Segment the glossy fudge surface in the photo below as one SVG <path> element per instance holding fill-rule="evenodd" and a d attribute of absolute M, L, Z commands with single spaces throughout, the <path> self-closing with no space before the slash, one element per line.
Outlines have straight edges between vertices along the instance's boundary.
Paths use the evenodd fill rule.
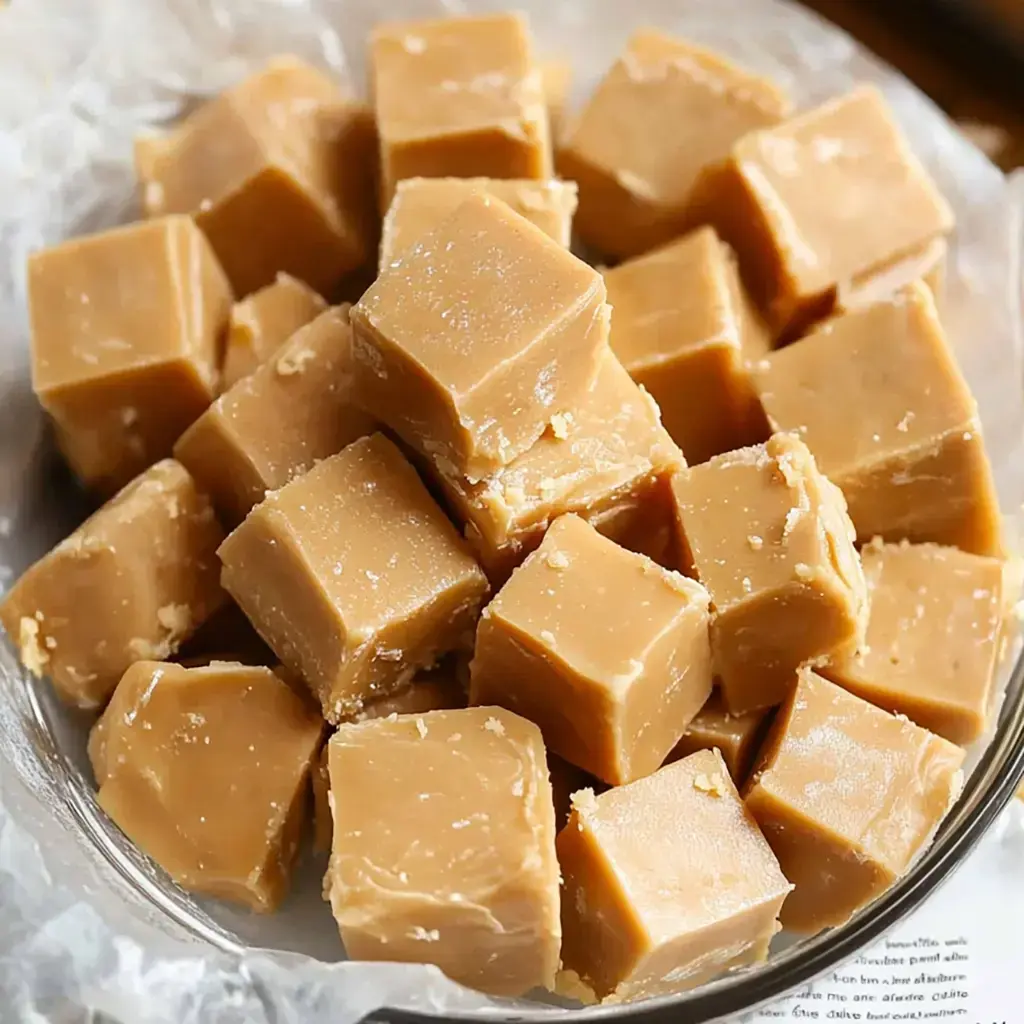
<path fill-rule="evenodd" d="M 89 487 L 107 497 L 157 460 L 169 456 L 176 438 L 210 403 L 217 391 L 219 337 L 228 317 L 232 292 L 210 245 L 188 217 L 172 216 L 66 241 L 33 254 L 28 261 L 28 278 L 33 388 L 54 421 L 58 444 L 75 473 Z"/>
<path fill-rule="evenodd" d="M 497 199 L 475 193 L 386 270 L 352 310 L 356 383 L 364 406 L 448 475 L 462 475 L 475 482 L 499 470 L 539 439 L 553 416 L 571 410 L 592 384 L 607 343 L 608 308 L 601 276 Z"/>
<path fill-rule="evenodd" d="M 798 666 L 862 642 L 867 618 L 866 587 L 843 495 L 820 471 L 806 446 L 794 435 L 776 434 L 764 444 L 729 453 L 676 475 L 674 485 L 681 544 L 698 578 L 707 586 L 714 609 L 712 640 L 721 693 L 729 712 L 738 714 L 780 704 L 790 692 Z"/>
<path fill-rule="evenodd" d="M 694 188 L 705 168 L 727 158 L 731 146 L 747 132 L 776 124 L 790 106 L 775 84 L 739 68 L 711 51 L 652 29 L 640 29 L 629 39 L 624 53 L 615 62 L 558 148 L 559 175 L 579 183 L 580 201 L 576 224 L 582 238 L 602 253 L 619 258 L 634 256 L 675 238 L 692 220 L 690 209 Z"/>
<path fill-rule="evenodd" d="M 394 444 L 378 433 L 359 440 L 268 496 L 220 546 L 223 584 L 286 666 L 303 678 L 332 723 L 359 711 L 365 703 L 405 688 L 418 671 L 434 664 L 444 653 L 467 646 L 488 587 L 486 578 L 449 522 Z"/>
<path fill-rule="evenodd" d="M 306 813 L 307 778 L 320 750 L 323 722 L 317 712 L 268 669 L 218 661 L 201 669 L 146 661 L 133 665 L 120 682 L 108 708 L 91 731 L 89 751 L 99 790 L 98 802 L 126 834 L 187 890 L 244 903 L 257 911 L 275 910 L 285 896 Z"/>
<path fill-rule="evenodd" d="M 216 551 L 224 536 L 208 501 L 180 463 L 165 459 L 143 473 L 22 575 L 0 602 L 0 620 L 25 666 L 33 675 L 49 677 L 63 701 L 84 708 L 102 708 L 125 672 L 136 660 L 165 660 L 227 602 L 219 583 Z"/>
<path fill-rule="evenodd" d="M 905 715 L 916 723 L 962 746 L 979 738 L 985 731 L 991 710 L 993 680 L 1000 649 L 1004 566 L 1001 561 L 934 545 L 886 544 L 874 542 L 861 549 L 871 608 L 864 645 L 857 651 L 834 657 L 820 671 L 848 690 L 886 710 Z"/>
<path fill-rule="evenodd" d="M 890 541 L 932 542 L 960 547 L 975 554 L 996 555 L 1002 552 L 1002 528 L 995 490 L 974 399 L 960 371 L 940 323 L 931 291 L 919 281 L 890 299 L 834 319 L 803 340 L 773 354 L 758 367 L 755 379 L 764 409 L 775 430 L 797 431 L 814 454 L 820 468 L 844 493 L 860 542 L 879 536 Z"/>
<path fill-rule="evenodd" d="M 782 924 L 796 931 L 810 933 L 841 924 L 905 873 L 916 855 L 926 846 L 960 790 L 963 750 L 902 718 L 888 714 L 805 669 L 790 699 L 780 711 L 744 799 L 775 852 L 786 876 L 796 887 L 782 909 Z"/>
<path fill-rule="evenodd" d="M 563 875 L 563 961 L 609 1002 L 627 1002 L 692 989 L 727 968 L 763 960 L 776 929 L 780 906 L 792 888 L 737 792 L 718 751 L 700 751 L 648 777 L 597 796 L 587 789 L 574 795 L 574 812 L 558 838 L 557 847 Z"/>
<path fill-rule="evenodd" d="M 385 209 L 399 180 L 414 177 L 476 177 L 544 179 L 552 176 L 548 118 L 540 70 L 534 61 L 528 24 L 520 14 L 495 14 L 413 22 L 384 23 L 375 27 L 370 44 L 371 84 L 380 139 L 381 200 Z"/>
<path fill-rule="evenodd" d="M 554 521 L 539 548 L 517 570 L 482 614 L 471 671 L 471 704 L 500 704 L 538 723 L 552 752 L 615 786 L 656 771 L 709 695 L 712 681 L 708 623 L 708 592 L 699 584 L 616 545 L 579 517 L 566 515 Z"/>
<path fill-rule="evenodd" d="M 334 820 L 333 853 L 325 887 L 349 957 L 353 959 L 436 963 L 452 979 L 492 994 L 521 995 L 535 987 L 553 987 L 560 949 L 559 882 L 552 797 L 543 743 L 537 727 L 502 708 L 474 708 L 381 719 L 341 726 L 328 745 Z"/>

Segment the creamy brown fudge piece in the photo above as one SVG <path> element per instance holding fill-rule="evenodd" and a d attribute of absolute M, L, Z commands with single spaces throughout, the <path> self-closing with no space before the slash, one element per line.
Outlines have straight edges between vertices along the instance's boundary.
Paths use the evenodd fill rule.
<path fill-rule="evenodd" d="M 330 78 L 297 58 L 284 55 L 271 60 L 265 68 L 200 107 L 166 136 L 138 138 L 134 157 L 146 212 L 151 216 L 172 213 L 189 213 L 211 242 L 239 297 L 271 284 L 279 272 L 288 272 L 323 294 L 371 255 L 375 241 L 374 198 L 376 136 L 369 110 L 346 98 Z"/>
<path fill-rule="evenodd" d="M 854 694 L 886 710 L 905 715 L 919 725 L 961 746 L 972 742 L 984 733 L 991 707 L 993 677 L 998 657 L 1003 597 L 1003 562 L 935 545 L 885 544 L 874 542 L 862 548 L 862 560 L 869 591 L 871 610 L 863 647 L 834 657 L 819 671 Z"/>
<path fill-rule="evenodd" d="M 571 222 L 577 203 L 577 184 L 553 179 L 544 181 L 479 178 L 411 178 L 399 182 L 384 221 L 380 251 L 380 271 L 384 271 L 426 233 L 452 214 L 467 197 L 479 193 L 500 199 L 516 212 L 534 224 L 562 246 L 568 248 L 571 240 Z"/>
<path fill-rule="evenodd" d="M 838 289 L 855 289 L 882 269 L 918 251 L 953 230 L 953 214 L 904 139 L 880 91 L 865 84 L 848 94 L 775 126 L 752 132 L 737 142 L 726 162 L 706 178 L 703 215 L 716 224 L 737 250 L 746 274 L 763 286 L 762 299 L 778 332 L 791 334 L 832 311 Z"/>
<path fill-rule="evenodd" d="M 963 750 L 900 717 L 890 715 L 804 668 L 793 694 L 778 714 L 758 768 L 744 798 L 776 855 L 787 878 L 796 885 L 781 911 L 784 927 L 810 934 L 843 923 L 857 910 L 874 899 L 905 873 L 915 857 L 927 844 L 960 790 Z"/>
<path fill-rule="evenodd" d="M 225 524 L 236 526 L 264 496 L 376 428 L 375 420 L 355 404 L 352 368 L 352 338 L 347 309 L 338 306 L 322 313 L 311 323 L 298 331 L 273 357 L 218 398 L 175 444 L 175 455 L 206 488 Z"/>
<path fill-rule="evenodd" d="M 138 660 L 167 658 L 227 600 L 219 585 L 216 550 L 224 535 L 205 496 L 200 493 L 183 467 L 168 459 L 148 469 L 22 575 L 0 603 L 0 620 L 25 667 L 36 677 L 49 676 L 62 700 L 85 709 L 104 705 L 128 667 Z"/>
<path fill-rule="evenodd" d="M 478 480 L 498 470 L 527 449 L 540 437 L 554 415 L 570 410 L 591 385 L 606 347 L 609 314 L 602 277 L 496 198 L 473 194 L 383 273 L 352 310 L 356 383 L 363 405 L 449 475 Z"/>
<path fill-rule="evenodd" d="M 315 708 L 309 707 L 267 668 L 222 662 L 191 669 L 176 664 L 142 661 L 127 669 L 107 709 L 92 730 L 88 749 L 99 789 L 98 802 L 122 830 L 187 890 L 244 903 L 258 911 L 272 911 L 284 900 L 307 809 L 308 776 L 320 748 L 323 723 Z"/>
<path fill-rule="evenodd" d="M 712 683 L 708 622 L 708 594 L 701 585 L 614 544 L 577 516 L 565 515 L 554 521 L 543 541 L 485 609 L 478 628 L 471 674 L 470 704 L 504 706 L 539 724 L 551 751 L 615 786 L 657 770 L 709 695 Z"/>
<path fill-rule="evenodd" d="M 676 476 L 674 484 L 681 543 L 699 579 L 707 586 L 714 608 L 712 643 L 722 696 L 729 712 L 738 714 L 779 704 L 791 691 L 797 667 L 862 642 L 868 609 L 866 587 L 843 495 L 819 470 L 805 444 L 791 435 L 777 434 L 765 444 L 728 453 Z"/>
<path fill-rule="evenodd" d="M 387 718 L 398 715 L 421 715 L 427 712 L 465 708 L 467 701 L 466 691 L 449 665 L 419 674 L 405 689 L 391 695 L 372 700 L 345 720 L 355 722 Z M 315 843 L 318 850 L 330 850 L 333 826 L 328 798 L 329 788 L 328 752 L 325 748 L 319 771 L 314 776 Z"/>
<path fill-rule="evenodd" d="M 274 282 L 232 306 L 227 333 L 221 375 L 221 391 L 226 390 L 255 370 L 300 328 L 307 324 L 325 309 L 326 304 L 320 296 L 302 282 L 284 273 L 279 273 Z"/>
<path fill-rule="evenodd" d="M 654 557 L 663 550 L 673 524 L 670 477 L 686 465 L 681 453 L 660 424 L 657 406 L 632 380 L 612 354 L 606 352 L 592 387 L 572 412 L 554 415 L 544 435 L 528 450 L 490 478 L 474 485 L 460 477 L 439 477 L 447 502 L 464 526 L 466 536 L 492 581 L 503 582 L 540 542 L 550 522 L 566 512 L 579 514 L 616 542 Z"/>
<path fill-rule="evenodd" d="M 557 849 L 563 877 L 563 962 L 608 1002 L 624 1002 L 673 993 L 695 987 L 725 969 L 765 959 L 783 901 L 792 888 L 740 798 L 718 751 L 700 751 L 643 779 L 596 796 L 587 789 L 575 795 L 571 820 L 558 836 Z"/>
<path fill-rule="evenodd" d="M 749 131 L 774 125 L 788 112 L 789 103 L 775 85 L 737 67 L 714 53 L 651 29 L 640 29 L 630 39 L 625 50 L 596 89 L 558 152 L 559 175 L 578 181 L 581 199 L 575 225 L 582 239 L 602 252 L 618 258 L 631 257 L 668 241 L 686 229 L 695 186 L 704 168 L 726 158 L 733 144 Z"/>
<path fill-rule="evenodd" d="M 937 237 L 915 252 L 900 258 L 864 279 L 839 285 L 836 298 L 836 312 L 843 313 L 866 307 L 890 298 L 918 280 L 929 286 L 938 307 L 944 297 L 945 279 L 949 245 L 945 237 Z"/>
<path fill-rule="evenodd" d="M 381 202 L 387 208 L 398 180 L 413 177 L 474 177 L 543 179 L 552 175 L 548 118 L 540 73 L 534 61 L 528 24 L 520 14 L 496 14 L 411 22 L 394 22 L 375 26 L 371 41 L 371 83 L 380 140 Z"/>
<path fill-rule="evenodd" d="M 386 437 L 376 434 L 359 440 L 270 495 L 258 505 L 220 547 L 223 584 L 285 665 L 302 676 L 332 723 L 360 709 L 365 702 L 402 689 L 419 670 L 431 666 L 441 655 L 467 643 L 488 588 L 486 578 L 443 513 L 430 497 L 412 467 Z"/>
<path fill-rule="evenodd" d="M 219 338 L 232 304 L 230 287 L 207 241 L 187 217 L 172 216 L 68 241 L 29 255 L 28 277 L 33 387 L 42 404 L 54 419 L 58 442 L 73 470 L 87 486 L 109 495 L 160 458 L 169 455 L 176 437 L 208 406 L 216 393 Z"/>
<path fill-rule="evenodd" d="M 450 978 L 490 994 L 518 996 L 537 986 L 552 988 L 560 950 L 559 881 L 552 796 L 540 732 L 534 725 L 500 708 L 469 708 L 342 725 L 328 746 L 334 817 L 333 855 L 325 885 L 347 954 L 353 959 L 436 963 Z"/>
<path fill-rule="evenodd" d="M 548 112 L 550 134 L 554 144 L 561 137 L 566 119 L 566 112 L 573 75 L 572 65 L 569 61 L 560 59 L 548 59 L 540 62 L 539 66 L 543 93 Z"/>
<path fill-rule="evenodd" d="M 765 440 L 768 433 L 746 363 L 766 356 L 771 346 L 769 335 L 743 289 L 733 254 L 710 228 L 702 228 L 671 244 L 604 272 L 609 302 L 614 311 L 610 346 L 634 379 L 645 387 L 660 407 L 664 425 L 691 464 L 700 463 L 717 454 Z"/>
<path fill-rule="evenodd" d="M 735 784 L 741 788 L 749 775 L 767 724 L 767 715 L 762 711 L 753 711 L 735 715 L 729 713 L 717 689 L 690 723 L 682 738 L 670 754 L 669 761 L 675 761 L 701 750 L 718 749 Z"/>
<path fill-rule="evenodd" d="M 977 554 L 996 555 L 1002 552 L 1002 529 L 995 490 L 974 401 L 945 338 L 929 288 L 918 282 L 889 300 L 833 320 L 802 341 L 770 356 L 758 369 L 755 379 L 766 412 L 775 429 L 798 431 L 816 457 L 820 470 L 844 491 L 860 542 L 879 536 L 894 542 L 903 539 L 952 545 Z"/>

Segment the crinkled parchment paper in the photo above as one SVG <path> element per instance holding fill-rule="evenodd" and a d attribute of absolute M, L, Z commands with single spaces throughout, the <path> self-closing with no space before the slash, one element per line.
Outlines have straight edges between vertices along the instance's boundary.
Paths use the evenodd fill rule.
<path fill-rule="evenodd" d="M 384 1005 L 440 1011 L 494 1005 L 452 984 L 432 968 L 318 962 L 305 953 L 336 960 L 342 955 L 328 910 L 317 900 L 322 863 L 302 862 L 295 900 L 275 919 L 258 918 L 209 903 L 198 905 L 174 889 L 96 813 L 83 754 L 85 723 L 55 706 L 45 686 L 26 686 L 9 648 L 0 648 L 0 1019 L 91 1021 L 104 1015 L 131 1023 L 260 1021 L 347 1024 Z M 362 88 L 366 31 L 375 19 L 506 7 L 507 3 L 429 0 L 17 0 L 0 14 L 0 587 L 69 530 L 81 514 L 81 500 L 54 458 L 28 382 L 23 260 L 31 249 L 134 216 L 130 145 L 136 131 L 172 121 L 188 104 L 236 80 L 273 54 L 291 50 L 323 65 Z M 565 55 L 575 64 L 577 102 L 611 61 L 631 28 L 647 22 L 705 42 L 778 79 L 805 106 L 870 78 L 883 84 L 911 140 L 957 211 L 959 226 L 945 309 L 948 328 L 979 403 L 1005 511 L 1017 513 L 1024 483 L 1019 247 L 1023 190 L 1006 179 L 910 86 L 865 56 L 851 41 L 805 13 L 775 0 L 519 0 L 511 5 L 529 11 L 542 55 Z"/>

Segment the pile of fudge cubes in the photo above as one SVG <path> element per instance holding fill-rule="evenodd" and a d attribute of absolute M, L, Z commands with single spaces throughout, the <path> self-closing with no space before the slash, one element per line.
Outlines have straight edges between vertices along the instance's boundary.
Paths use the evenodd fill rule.
<path fill-rule="evenodd" d="M 938 312 L 952 213 L 902 138 L 880 91 L 866 86 L 795 115 L 777 86 L 679 38 L 638 30 L 577 116 L 565 112 L 566 67 L 537 63 L 523 18 L 501 15 L 378 26 L 370 41 L 371 105 L 356 102 L 322 71 L 285 56 L 201 107 L 164 135 L 136 140 L 142 220 L 34 253 L 28 266 L 33 383 L 68 465 L 104 505 L 21 577 L 0 605 L 0 618 L 25 667 L 72 705 L 101 712 L 89 739 L 100 807 L 183 888 L 270 911 L 283 901 L 312 805 L 317 843 L 332 849 L 324 890 L 351 959 L 426 962 L 484 992 L 515 996 L 543 987 L 619 1002 L 678 991 L 763 958 L 780 926 L 805 934 L 842 924 L 909 870 L 958 794 L 965 747 L 986 731 L 1005 618 L 1002 527 L 974 401 L 951 353 Z M 568 249 L 573 236 L 606 264 L 597 270 Z"/>

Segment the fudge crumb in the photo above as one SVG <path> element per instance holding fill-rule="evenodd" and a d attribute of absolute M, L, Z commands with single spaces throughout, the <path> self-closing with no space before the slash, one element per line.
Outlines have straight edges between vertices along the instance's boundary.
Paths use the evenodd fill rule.
<path fill-rule="evenodd" d="M 693 787 L 698 790 L 714 797 L 721 797 L 723 793 L 721 776 L 717 775 L 709 776 L 702 773 L 696 776 L 693 780 Z"/>
<path fill-rule="evenodd" d="M 20 621 L 19 634 L 19 646 L 23 665 L 34 677 L 40 677 L 43 673 L 43 667 L 49 660 L 49 654 L 39 645 L 39 622 L 34 618 L 23 616 Z"/>
<path fill-rule="evenodd" d="M 314 359 L 315 353 L 309 349 L 302 349 L 293 353 L 289 352 L 279 357 L 276 363 L 276 372 L 283 377 L 302 373 L 307 363 Z"/>
<path fill-rule="evenodd" d="M 168 604 L 157 610 L 157 622 L 174 637 L 178 637 L 187 632 L 191 624 L 191 614 L 189 606 L 184 604 Z"/>
<path fill-rule="evenodd" d="M 569 429 L 573 421 L 573 417 L 571 413 L 557 413 L 552 416 L 550 420 L 551 432 L 556 439 L 563 440 L 569 436 Z"/>
<path fill-rule="evenodd" d="M 426 724 L 422 718 L 417 718 L 415 725 L 420 738 L 426 738 L 428 731 Z"/>
<path fill-rule="evenodd" d="M 758 551 L 763 548 L 763 539 L 761 536 L 752 534 L 748 536 L 747 541 L 752 550 Z"/>
<path fill-rule="evenodd" d="M 809 581 L 813 576 L 813 570 L 808 564 L 800 562 L 796 564 L 794 569 L 796 577 L 802 581 Z"/>
<path fill-rule="evenodd" d="M 753 589 L 751 579 L 748 577 L 743 577 L 741 584 L 743 589 L 745 593 L 751 593 Z"/>
<path fill-rule="evenodd" d="M 570 561 L 567 555 L 561 551 L 555 551 L 549 553 L 546 557 L 546 564 L 553 569 L 564 569 L 569 567 Z"/>
<path fill-rule="evenodd" d="M 542 630 L 539 635 L 542 642 L 551 647 L 555 646 L 556 642 L 555 635 L 549 630 Z"/>
<path fill-rule="evenodd" d="M 499 736 L 505 736 L 505 727 L 499 720 L 493 717 L 487 719 L 484 725 L 485 729 Z"/>
<path fill-rule="evenodd" d="M 409 938 L 415 941 L 435 942 L 440 940 L 440 932 L 436 929 L 428 930 L 417 924 L 411 928 L 408 934 Z"/>
<path fill-rule="evenodd" d="M 597 806 L 596 798 L 593 788 L 587 787 L 571 794 L 570 801 L 572 808 L 581 816 L 596 810 Z"/>
<path fill-rule="evenodd" d="M 908 410 L 897 424 L 896 429 L 900 432 L 907 432 L 910 424 L 915 417 L 915 413 Z"/>

